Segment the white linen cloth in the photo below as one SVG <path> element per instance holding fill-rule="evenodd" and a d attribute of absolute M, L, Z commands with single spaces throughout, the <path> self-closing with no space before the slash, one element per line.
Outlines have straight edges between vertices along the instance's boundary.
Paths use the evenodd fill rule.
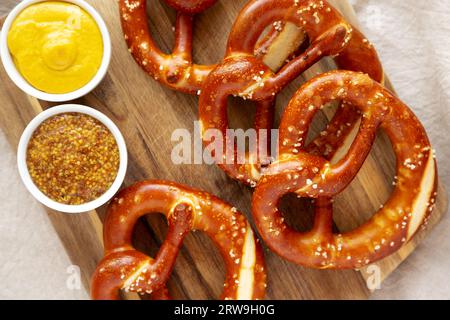
<path fill-rule="evenodd" d="M 414 0 L 351 0 L 356 10 L 364 32 L 375 45 L 382 59 L 384 66 L 400 97 L 410 106 L 423 122 L 437 152 L 441 182 L 450 190 L 450 146 L 449 142 L 450 130 L 450 0 L 436 0 L 419 1 Z M 15 156 L 6 141 L 4 134 L 0 131 L 0 276 L 2 283 L 0 290 L 0 299 L 86 299 L 89 295 L 82 290 L 71 290 L 67 288 L 66 283 L 68 276 L 67 269 L 71 264 L 44 211 L 26 191 L 20 181 L 15 162 Z M 413 254 L 398 270 L 383 283 L 381 290 L 375 292 L 372 298 L 385 299 L 429 299 L 433 298 L 450 299 L 450 241 L 448 236 L 450 229 L 450 219 L 447 215 L 441 223 Z"/>
<path fill-rule="evenodd" d="M 380 54 L 384 67 L 400 98 L 414 110 L 426 128 L 433 145 L 437 152 L 439 170 L 441 182 L 450 191 L 450 138 L 450 5 L 450 1 L 434 0 L 421 1 L 413 0 L 351 0 L 366 35 L 374 44 Z M 450 229 L 450 219 L 447 214 L 443 220 L 423 243 L 382 286 L 382 290 L 376 292 L 373 297 L 381 299 L 394 299 L 398 298 L 409 299 L 450 299 L 450 240 L 447 235 Z"/>

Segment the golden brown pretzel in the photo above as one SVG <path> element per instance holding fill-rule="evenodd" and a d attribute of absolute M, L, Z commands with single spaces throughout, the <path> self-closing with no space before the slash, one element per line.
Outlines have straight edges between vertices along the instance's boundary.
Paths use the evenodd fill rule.
<path fill-rule="evenodd" d="M 197 230 L 205 232 L 218 247 L 225 262 L 227 272 L 222 295 L 223 299 L 260 299 L 264 297 L 266 276 L 262 251 L 245 216 L 221 200 L 205 192 L 191 189 L 175 183 L 160 181 L 146 181 L 134 185 L 120 192 L 109 207 L 104 227 L 105 256 L 98 266 L 92 280 L 92 290 L 91 294 L 94 299 L 119 299 L 119 290 L 151 294 L 155 299 L 169 298 L 165 285 L 169 278 L 184 238 L 190 231 Z M 163 213 L 167 218 L 169 226 L 168 234 L 155 260 L 133 249 L 132 236 L 134 226 L 139 218 L 150 213 Z"/>
<path fill-rule="evenodd" d="M 387 256 L 400 248 L 412 238 L 420 227 L 426 224 L 434 207 L 437 184 L 437 171 L 432 149 L 424 128 L 411 110 L 386 89 L 364 74 L 346 71 L 335 71 L 314 78 L 297 91 L 284 113 L 280 127 L 280 158 L 268 168 L 267 174 L 260 180 L 253 196 L 252 209 L 256 225 L 266 243 L 272 250 L 288 260 L 304 266 L 318 268 L 359 268 Z M 333 219 L 332 198 L 344 190 L 357 174 L 369 153 L 379 128 L 383 129 L 391 140 L 397 159 L 396 186 L 390 198 L 370 220 L 360 227 L 344 234 L 334 234 L 332 230 Z M 317 111 L 330 101 L 342 100 L 360 110 L 362 114 L 360 130 L 348 152 L 339 162 L 333 163 L 320 156 L 310 154 L 303 149 L 310 123 Z M 294 193 L 301 197 L 316 199 L 315 223 L 311 232 L 299 233 L 287 226 L 278 207 L 279 200 L 287 193 Z"/>
<path fill-rule="evenodd" d="M 382 67 L 377 54 L 372 45 L 362 33 L 348 23 L 327 1 L 319 0 L 251 0 L 240 13 L 232 28 L 227 46 L 227 56 L 239 54 L 253 55 L 257 43 L 266 28 L 278 23 L 289 23 L 295 25 L 303 30 L 309 38 L 310 46 L 305 52 L 291 61 L 270 80 L 269 84 L 274 87 L 283 88 L 307 68 L 325 56 L 333 56 L 340 69 L 363 72 L 368 74 L 377 81 L 381 82 L 384 77 Z M 272 93 L 266 93 L 260 89 L 255 95 L 266 98 Z M 275 31 L 279 28 L 275 27 Z"/>
<path fill-rule="evenodd" d="M 155 79 L 175 90 L 191 94 L 199 94 L 206 78 L 216 65 L 198 65 L 192 63 L 192 33 L 193 15 L 202 12 L 214 4 L 217 0 L 195 0 L 191 1 L 181 0 L 164 0 L 178 11 L 175 30 L 176 34 L 175 48 L 171 54 L 167 55 L 160 51 L 151 36 L 147 20 L 146 7 L 146 0 L 119 0 L 123 32 L 130 51 L 138 64 Z M 273 100 L 269 101 L 258 102 L 255 123 L 255 129 L 271 129 L 273 124 Z M 282 61 L 296 48 L 282 47 L 287 43 L 282 39 L 275 43 L 275 48 L 262 58 L 271 61 Z M 273 38 L 262 44 L 269 50 L 272 46 Z M 295 45 L 297 39 L 290 39 L 290 43 Z"/>
<path fill-rule="evenodd" d="M 168 55 L 163 53 L 157 46 L 150 34 L 146 11 L 146 0 L 119 0 L 121 20 L 124 36 L 130 51 L 138 64 L 155 79 L 175 90 L 191 94 L 197 94 L 201 89 L 202 84 L 206 77 L 216 65 L 198 65 L 192 63 L 192 27 L 194 15 L 206 10 L 217 2 L 217 0 L 165 0 L 165 2 L 178 11 L 175 29 L 175 46 L 172 53 Z M 279 55 L 288 56 L 295 48 L 282 48 L 286 42 L 281 39 L 274 52 L 270 52 L 268 59 L 279 61 Z M 276 39 L 269 39 L 256 47 L 263 46 L 268 50 L 272 47 L 272 43 Z M 292 44 L 296 43 L 295 39 L 290 39 Z"/>
<path fill-rule="evenodd" d="M 208 129 L 219 129 L 225 137 L 228 126 L 227 107 L 227 96 L 233 95 L 257 101 L 269 101 L 290 82 L 323 57 L 332 55 L 340 68 L 365 72 L 377 81 L 383 81 L 383 71 L 376 52 L 373 47 L 363 35 L 344 20 L 342 16 L 325 1 L 315 0 L 281 0 L 277 1 L 261 0 L 254 0 L 249 2 L 239 15 L 230 34 L 227 49 L 227 55 L 224 60 L 208 77 L 203 87 L 199 105 L 199 114 L 203 132 Z M 276 74 L 261 60 L 254 56 L 254 49 L 265 29 L 283 20 L 292 31 L 292 25 L 302 29 L 308 36 L 311 44 L 306 51 L 292 59 Z M 261 174 L 261 161 L 240 164 L 232 159 L 225 159 L 219 165 L 229 176 L 246 184 L 255 185 Z M 341 126 L 343 116 L 340 110 L 330 126 Z M 232 147 L 224 142 L 224 150 Z M 211 142 L 203 135 L 205 144 Z M 277 38 L 269 34 L 269 39 Z M 256 158 L 251 153 L 249 159 Z M 352 113 L 344 116 L 352 117 Z M 329 140 L 333 139 L 330 133 Z M 321 141 L 317 143 L 327 144 Z"/>
<path fill-rule="evenodd" d="M 192 58 L 192 41 L 193 15 L 201 12 L 207 9 L 217 1 L 215 0 L 197 0 L 193 1 L 171 0 L 166 0 L 167 3 L 178 10 L 177 14 L 175 30 L 175 45 L 172 53 L 168 55 L 162 52 L 158 47 L 151 36 L 147 19 L 146 6 L 146 0 L 119 0 L 119 5 L 120 9 L 123 32 L 130 51 L 138 64 L 155 79 L 173 89 L 191 94 L 195 94 L 199 91 L 204 80 L 214 66 L 198 65 L 193 63 Z"/>

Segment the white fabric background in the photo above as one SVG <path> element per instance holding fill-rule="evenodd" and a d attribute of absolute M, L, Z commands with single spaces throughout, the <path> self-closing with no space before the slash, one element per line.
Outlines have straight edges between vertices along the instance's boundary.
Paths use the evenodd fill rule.
<path fill-rule="evenodd" d="M 381 56 L 384 66 L 399 95 L 416 113 L 423 122 L 437 151 L 441 181 L 450 190 L 450 148 L 448 136 L 450 135 L 450 21 L 450 0 L 445 0 L 350 0 L 354 5 L 361 23 L 363 30 L 376 46 Z M 77 299 L 88 298 L 87 293 L 80 290 L 68 290 L 66 284 L 67 272 L 70 262 L 45 213 L 26 191 L 20 182 L 15 163 L 15 156 L 11 151 L 2 132 L 0 131 L 0 278 L 2 282 L 0 289 L 0 299 L 24 298 L 29 299 L 39 298 L 48 299 Z M 450 229 L 450 217 L 445 217 L 443 221 L 411 257 L 383 284 L 382 289 L 374 294 L 374 298 L 385 299 L 429 299 L 433 298 L 450 299 L 450 241 L 447 236 Z"/>
<path fill-rule="evenodd" d="M 384 66 L 399 96 L 410 106 L 423 122 L 437 152 L 441 182 L 450 190 L 450 147 L 449 143 L 450 121 L 450 0 L 351 0 L 361 22 L 363 30 L 379 51 Z M 395 298 L 416 299 L 439 298 L 450 299 L 450 241 L 447 236 L 450 226 L 450 219 L 447 215 L 442 222 L 411 257 L 383 284 L 382 290 L 377 292 L 373 297 L 386 299 Z"/>

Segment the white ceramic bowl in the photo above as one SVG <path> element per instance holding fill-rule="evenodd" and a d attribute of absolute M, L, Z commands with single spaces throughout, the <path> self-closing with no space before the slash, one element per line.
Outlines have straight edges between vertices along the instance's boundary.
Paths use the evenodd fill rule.
<path fill-rule="evenodd" d="M 83 0 L 57 0 L 65 2 L 72 3 L 79 6 L 91 15 L 95 20 L 102 34 L 104 51 L 102 63 L 97 73 L 91 81 L 83 87 L 75 91 L 64 94 L 52 94 L 41 91 L 33 87 L 20 73 L 17 69 L 9 50 L 7 40 L 9 31 L 18 14 L 31 5 L 42 2 L 46 2 L 49 0 L 24 0 L 13 9 L 8 16 L 1 30 L 0 43 L 0 53 L 2 62 L 7 73 L 13 82 L 22 90 L 29 95 L 45 101 L 60 102 L 73 100 L 81 97 L 92 91 L 103 79 L 107 72 L 111 58 L 111 45 L 110 34 L 104 21 L 98 12 L 90 5 Z"/>
<path fill-rule="evenodd" d="M 79 213 L 94 210 L 107 202 L 117 193 L 123 182 L 126 173 L 128 157 L 125 141 L 121 133 L 115 124 L 104 114 L 92 108 L 80 105 L 70 104 L 53 107 L 41 113 L 32 120 L 26 128 L 20 139 L 17 155 L 18 167 L 21 178 L 29 192 L 40 202 L 50 208 L 61 212 L 70 213 Z M 59 203 L 51 199 L 41 192 L 34 183 L 29 173 L 26 160 L 28 143 L 34 132 L 40 125 L 44 121 L 49 118 L 61 113 L 82 113 L 90 116 L 98 120 L 106 126 L 114 136 L 118 146 L 120 155 L 120 163 L 118 172 L 115 180 L 109 190 L 96 200 L 80 205 L 68 205 Z"/>

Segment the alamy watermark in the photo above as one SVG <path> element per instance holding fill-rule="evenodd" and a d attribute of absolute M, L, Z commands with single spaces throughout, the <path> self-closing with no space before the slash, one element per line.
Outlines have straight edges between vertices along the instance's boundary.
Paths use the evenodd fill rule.
<path fill-rule="evenodd" d="M 367 277 L 366 282 L 367 288 L 371 291 L 381 290 L 382 276 L 381 269 L 378 265 L 372 264 L 374 265 L 369 265 L 364 271 Z"/>
<path fill-rule="evenodd" d="M 81 290 L 82 285 L 81 278 L 81 271 L 79 266 L 75 265 L 70 265 L 66 270 L 66 274 L 67 272 L 68 276 L 66 280 L 66 288 L 72 291 L 77 290 Z"/>
<path fill-rule="evenodd" d="M 278 129 L 250 129 L 246 130 L 240 129 L 227 129 L 224 134 L 221 130 L 215 129 L 209 129 L 203 130 L 200 122 L 196 121 L 194 125 L 193 135 L 188 129 L 177 129 L 172 133 L 171 140 L 175 145 L 172 150 L 171 157 L 172 162 L 177 165 L 188 164 L 206 164 L 210 165 L 215 164 L 248 164 L 263 163 L 269 159 L 277 158 L 278 152 Z"/>

